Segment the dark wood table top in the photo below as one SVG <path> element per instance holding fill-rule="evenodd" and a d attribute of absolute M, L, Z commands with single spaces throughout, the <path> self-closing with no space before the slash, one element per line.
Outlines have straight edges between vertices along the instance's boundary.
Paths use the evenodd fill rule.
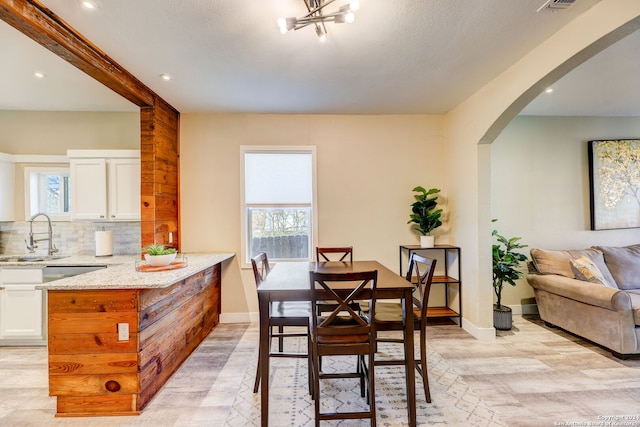
<path fill-rule="evenodd" d="M 310 300 L 309 275 L 311 271 L 326 273 L 344 273 L 377 270 L 378 274 L 377 292 L 379 298 L 400 298 L 407 288 L 411 288 L 415 286 L 377 261 L 354 261 L 352 262 L 280 262 L 275 265 L 265 280 L 258 288 L 258 293 L 270 293 L 271 299 L 284 300 Z"/>

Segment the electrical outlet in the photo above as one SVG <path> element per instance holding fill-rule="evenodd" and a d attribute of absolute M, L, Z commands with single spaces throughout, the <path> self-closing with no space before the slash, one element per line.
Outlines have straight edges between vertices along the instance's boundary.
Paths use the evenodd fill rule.
<path fill-rule="evenodd" d="M 129 324 L 127 323 L 118 323 L 118 340 L 121 341 L 128 341 L 129 339 Z"/>

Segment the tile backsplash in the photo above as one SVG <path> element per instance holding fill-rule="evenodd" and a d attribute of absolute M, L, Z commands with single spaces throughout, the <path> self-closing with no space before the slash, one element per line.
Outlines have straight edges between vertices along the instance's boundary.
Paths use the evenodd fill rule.
<path fill-rule="evenodd" d="M 95 231 L 113 231 L 113 255 L 135 254 L 140 253 L 141 245 L 141 233 L 140 222 L 112 222 L 102 223 L 80 222 L 52 222 L 53 230 L 53 241 L 61 255 L 95 255 L 96 248 L 95 243 Z M 29 222 L 17 222 L 0 222 L 0 254 L 24 254 L 28 252 L 25 242 L 29 235 Z M 33 225 L 33 232 L 47 232 L 47 222 L 36 221 Z M 36 253 L 47 253 L 48 242 L 38 242 L 39 247 L 36 249 Z"/>

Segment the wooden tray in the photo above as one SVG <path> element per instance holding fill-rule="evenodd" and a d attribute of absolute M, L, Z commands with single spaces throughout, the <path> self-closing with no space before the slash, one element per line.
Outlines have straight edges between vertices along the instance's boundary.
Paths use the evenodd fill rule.
<path fill-rule="evenodd" d="M 187 261 L 175 261 L 170 264 L 166 266 L 158 266 L 158 267 L 147 264 L 137 266 L 137 270 L 144 272 L 154 272 L 171 270 L 183 268 L 187 266 Z"/>

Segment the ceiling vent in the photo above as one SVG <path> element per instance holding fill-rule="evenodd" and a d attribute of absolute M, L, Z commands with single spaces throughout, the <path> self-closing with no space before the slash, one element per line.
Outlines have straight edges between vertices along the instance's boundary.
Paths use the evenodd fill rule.
<path fill-rule="evenodd" d="M 570 7 L 576 0 L 548 0 L 536 11 L 539 12 L 543 11 L 550 12 L 558 12 L 566 9 Z"/>

